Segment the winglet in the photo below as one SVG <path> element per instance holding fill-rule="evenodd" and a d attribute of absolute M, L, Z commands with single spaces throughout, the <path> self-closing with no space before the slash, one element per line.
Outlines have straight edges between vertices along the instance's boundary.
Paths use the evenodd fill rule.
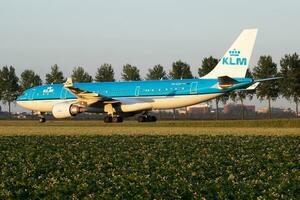
<path fill-rule="evenodd" d="M 73 82 L 71 77 L 70 77 L 68 78 L 67 79 L 67 80 L 64 84 L 64 88 L 68 88 L 73 87 Z"/>

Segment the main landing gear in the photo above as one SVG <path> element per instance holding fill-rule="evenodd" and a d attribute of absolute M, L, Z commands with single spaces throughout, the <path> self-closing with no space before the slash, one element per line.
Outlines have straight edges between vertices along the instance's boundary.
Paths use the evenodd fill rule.
<path fill-rule="evenodd" d="M 154 116 L 148 115 L 142 115 L 138 117 L 138 122 L 156 122 L 157 120 L 158 119 Z"/>
<path fill-rule="evenodd" d="M 104 118 L 104 122 L 107 123 L 119 123 L 123 122 L 123 117 L 119 116 L 112 116 L 108 115 Z"/>
<path fill-rule="evenodd" d="M 46 120 L 43 116 L 43 118 L 39 118 L 39 122 L 42 123 L 46 122 Z"/>
<path fill-rule="evenodd" d="M 39 122 L 42 123 L 46 122 L 46 119 L 44 115 L 46 113 L 42 112 L 38 114 L 39 118 Z"/>

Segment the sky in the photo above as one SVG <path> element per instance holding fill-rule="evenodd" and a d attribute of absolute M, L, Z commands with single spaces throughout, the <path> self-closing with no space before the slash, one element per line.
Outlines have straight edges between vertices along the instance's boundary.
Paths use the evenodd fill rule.
<path fill-rule="evenodd" d="M 119 80 L 123 65 L 128 63 L 138 67 L 144 78 L 149 68 L 157 64 L 163 65 L 168 72 L 171 68 L 172 62 L 180 59 L 191 65 L 192 72 L 195 76 L 203 58 L 211 55 L 220 58 L 230 46 L 244 28 L 258 28 L 259 32 L 250 65 L 255 66 L 260 55 L 271 55 L 277 64 L 285 54 L 296 52 L 300 55 L 300 11 L 300 1 L 296 0 L 231 0 L 223 1 L 211 0 L 207 1 L 189 0 L 87 0 L 0 0 L 0 66 L 11 65 L 15 67 L 18 75 L 27 68 L 32 69 L 44 79 L 44 75 L 50 71 L 50 67 L 55 64 L 59 65 L 65 76 L 69 76 L 75 66 L 82 66 L 93 76 L 97 68 L 104 63 L 111 63 L 115 70 L 116 78 Z M 284 107 L 294 107 L 289 101 L 279 100 L 273 105 Z M 253 102 L 266 107 L 267 103 Z"/>

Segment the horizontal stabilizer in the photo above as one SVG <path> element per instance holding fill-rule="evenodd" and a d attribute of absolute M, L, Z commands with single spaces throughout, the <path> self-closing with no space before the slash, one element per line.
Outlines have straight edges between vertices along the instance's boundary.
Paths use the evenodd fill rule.
<path fill-rule="evenodd" d="M 225 89 L 226 89 L 233 86 L 234 85 L 239 83 L 238 81 L 228 76 L 220 76 L 219 78 L 218 76 L 219 86 L 220 88 Z"/>
<path fill-rule="evenodd" d="M 248 90 L 255 90 L 260 83 L 261 82 L 256 82 L 247 88 L 245 89 Z"/>
<path fill-rule="evenodd" d="M 254 82 L 261 82 L 275 80 L 281 79 L 284 77 L 271 77 L 271 78 L 257 79 L 254 80 Z"/>

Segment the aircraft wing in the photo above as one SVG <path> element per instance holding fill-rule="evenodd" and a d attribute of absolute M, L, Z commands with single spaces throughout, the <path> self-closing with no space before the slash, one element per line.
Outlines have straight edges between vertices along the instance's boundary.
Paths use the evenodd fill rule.
<path fill-rule="evenodd" d="M 94 106 L 96 107 L 100 105 L 98 104 L 122 104 L 122 111 L 125 112 L 131 112 L 143 110 L 150 110 L 152 107 L 151 103 L 147 101 L 142 101 L 132 98 L 134 99 L 128 98 L 112 98 L 89 91 L 81 89 L 82 88 L 75 87 L 72 81 L 73 80 L 69 78 L 64 85 L 64 88 L 70 92 L 78 98 L 76 103 L 82 106 Z"/>
<path fill-rule="evenodd" d="M 71 78 L 68 78 L 64 85 L 64 88 L 77 97 L 79 102 L 85 102 L 90 105 L 91 104 L 98 102 L 109 103 L 116 103 L 116 100 L 113 99 L 105 96 L 104 95 L 100 95 L 91 91 L 83 90 L 77 87 L 74 87 L 74 85 Z"/>
<path fill-rule="evenodd" d="M 263 82 L 268 81 L 281 79 L 283 77 L 270 77 L 272 78 L 257 79 L 253 80 L 253 84 L 248 87 L 248 88 L 244 89 L 240 89 L 237 91 L 248 91 L 255 90 L 261 82 Z"/>

